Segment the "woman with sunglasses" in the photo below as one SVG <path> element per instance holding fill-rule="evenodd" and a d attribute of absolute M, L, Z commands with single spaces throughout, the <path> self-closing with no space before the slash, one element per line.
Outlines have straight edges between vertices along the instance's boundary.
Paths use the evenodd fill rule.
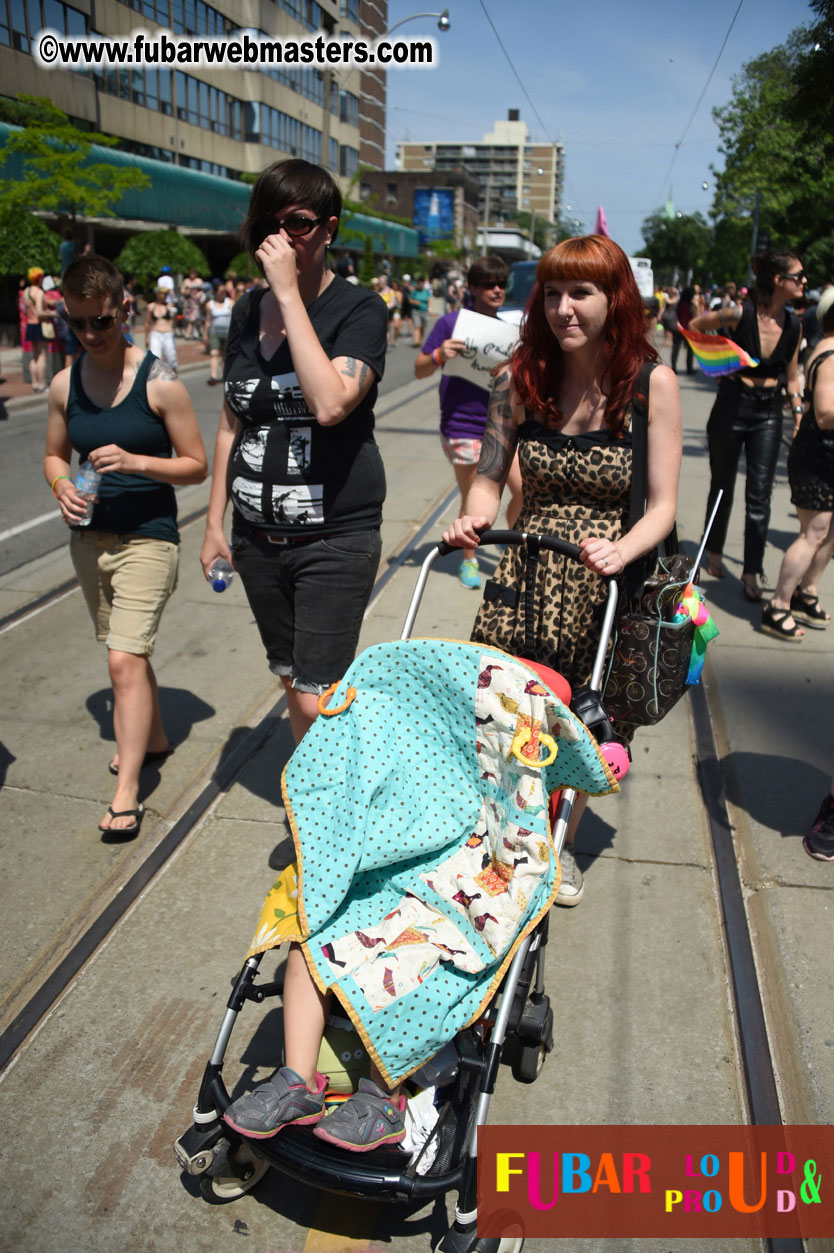
<path fill-rule="evenodd" d="M 218 558 L 230 559 L 238 570 L 265 648 L 269 667 L 285 687 L 293 736 L 298 743 L 316 715 L 320 695 L 343 675 L 352 660 L 379 561 L 381 512 L 385 491 L 384 470 L 374 435 L 374 405 L 385 359 L 387 316 L 385 304 L 372 291 L 353 286 L 327 268 L 327 249 L 336 240 L 342 203 L 338 188 L 328 172 L 303 160 L 287 160 L 268 167 L 256 181 L 241 232 L 243 244 L 262 270 L 268 286 L 248 293 L 233 309 L 225 356 L 225 402 L 217 436 L 211 493 L 201 560 L 206 575 Z M 231 546 L 224 535 L 224 516 L 230 498 L 233 508 Z"/>
<path fill-rule="evenodd" d="M 444 541 L 462 549 L 477 546 L 481 529 L 494 525 L 504 485 L 517 449 L 523 484 L 523 504 L 517 527 L 524 532 L 556 535 L 581 547 L 581 563 L 547 551 L 541 554 L 533 597 L 537 661 L 558 671 L 575 689 L 589 681 L 600 634 L 608 578 L 620 576 L 628 566 L 656 548 L 674 526 L 681 455 L 681 412 L 677 380 L 645 337 L 642 301 L 626 254 L 609 238 L 593 235 L 564 241 L 541 257 L 512 360 L 496 377 L 477 474 L 460 517 L 444 533 Z M 486 586 L 471 638 L 516 655 L 526 655 L 526 562 L 523 548 L 508 545 L 494 577 Z M 644 516 L 628 529 L 632 468 L 631 413 L 639 405 L 647 417 L 647 498 Z M 571 850 L 587 797 L 577 798 L 562 855 L 562 881 L 556 903 L 574 907 L 583 897 L 583 881 Z M 614 722 L 615 735 L 628 745 L 633 728 Z"/>
<path fill-rule="evenodd" d="M 71 533 L 70 554 L 100 642 L 107 645 L 109 672 L 114 694 L 113 716 L 117 752 L 108 769 L 118 778 L 114 798 L 99 828 L 111 840 L 138 836 L 145 809 L 138 798 L 141 767 L 164 758 L 171 750 L 162 721 L 155 676 L 150 661 L 162 612 L 176 584 L 179 550 L 174 486 L 203 482 L 207 472 L 206 457 L 193 408 L 184 385 L 155 356 L 127 343 L 123 333 L 128 308 L 121 276 L 110 261 L 91 253 L 69 264 L 62 279 L 67 322 L 84 350 L 79 360 L 56 376 L 49 389 L 45 474 Z M 73 449 L 102 475 L 91 519 L 86 523 L 87 500 L 77 491 L 69 474 Z"/>
<path fill-rule="evenodd" d="M 756 366 L 746 367 L 721 379 L 707 426 L 711 475 L 706 515 L 709 520 L 719 489 L 724 492 L 708 540 L 706 572 L 719 579 L 724 576 L 723 553 L 730 519 L 739 455 L 744 448 L 746 461 L 745 522 L 742 580 L 742 593 L 749 602 L 761 601 L 764 554 L 770 517 L 771 497 L 782 432 L 783 392 L 787 390 L 797 429 L 803 413 L 798 368 L 801 326 L 798 316 L 786 307 L 803 296 L 806 280 L 801 261 L 789 252 L 767 251 L 753 258 L 756 287 L 752 299 L 730 309 L 706 313 L 690 321 L 695 332 L 722 331 L 759 362 Z"/>
<path fill-rule="evenodd" d="M 452 466 L 461 495 L 461 511 L 476 474 L 487 417 L 489 391 L 464 378 L 451 376 L 440 378 L 439 394 L 441 416 L 440 431 L 444 451 Z M 506 263 L 499 256 L 486 256 L 473 263 L 467 274 L 467 285 L 473 311 L 483 316 L 495 318 L 504 302 L 509 273 Z M 455 310 L 440 317 L 414 360 L 416 378 L 428 378 L 465 350 L 465 342 L 453 334 L 459 313 Z M 481 578 L 475 548 L 464 548 L 458 576 L 462 586 L 473 589 L 481 587 Z M 507 483 L 511 498 L 507 511 L 507 524 L 513 527 L 521 506 L 521 478 L 518 462 L 514 458 Z"/>

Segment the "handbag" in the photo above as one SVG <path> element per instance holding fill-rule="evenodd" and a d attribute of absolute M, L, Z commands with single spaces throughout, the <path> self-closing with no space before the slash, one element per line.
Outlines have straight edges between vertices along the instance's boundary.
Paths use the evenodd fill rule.
<path fill-rule="evenodd" d="M 692 576 L 692 559 L 677 551 L 677 532 L 675 527 L 663 544 L 663 556 L 654 551 L 628 566 L 622 582 L 620 607 L 604 688 L 604 705 L 611 718 L 636 727 L 657 724 L 673 707 L 684 693 L 696 628 L 689 615 L 676 623 L 674 613 Z M 648 469 L 648 394 L 652 363 L 642 369 L 632 410 L 632 475 L 629 530 L 645 512 L 645 491 Z"/>
<path fill-rule="evenodd" d="M 44 320 L 41 324 L 41 331 L 43 339 L 47 341 L 51 341 L 55 339 L 55 328 L 52 320 Z"/>
<path fill-rule="evenodd" d="M 679 552 L 659 559 L 655 571 L 645 579 L 636 598 L 630 598 L 620 610 L 604 693 L 604 705 L 611 718 L 635 726 L 653 725 L 661 720 L 676 704 L 685 691 L 696 627 L 688 616 L 679 622 L 674 621 L 675 610 L 692 575 L 692 560 Z"/>

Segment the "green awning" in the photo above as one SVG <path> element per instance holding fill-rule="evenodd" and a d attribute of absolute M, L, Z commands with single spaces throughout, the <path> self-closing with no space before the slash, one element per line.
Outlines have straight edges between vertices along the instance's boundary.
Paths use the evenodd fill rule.
<path fill-rule="evenodd" d="M 146 222 L 149 227 L 170 226 L 179 228 L 184 232 L 216 231 L 236 233 L 245 214 L 251 191 L 250 185 L 114 149 L 92 145 L 89 163 L 107 163 L 116 166 L 137 168 L 146 172 L 151 180 L 148 188 L 127 191 L 114 207 L 116 223 L 120 218 L 135 222 Z M 346 210 L 343 216 L 338 243 L 362 251 L 366 235 L 372 236 L 374 252 L 387 252 L 403 257 L 418 257 L 418 235 L 415 229 Z M 14 153 L 0 169 L 0 178 L 21 179 L 23 171 L 23 157 Z M 0 121 L 0 144 L 4 143 L 14 128 Z"/>

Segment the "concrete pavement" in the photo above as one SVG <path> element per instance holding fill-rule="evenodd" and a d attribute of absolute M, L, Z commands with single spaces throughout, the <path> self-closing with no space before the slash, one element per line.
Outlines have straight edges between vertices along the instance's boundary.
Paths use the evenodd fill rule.
<path fill-rule="evenodd" d="M 26 1250 L 214 1250 L 238 1234 L 256 1250 L 428 1250 L 446 1227 L 443 1205 L 413 1214 L 324 1198 L 270 1174 L 255 1192 L 226 1208 L 207 1206 L 180 1177 L 169 1146 L 186 1125 L 227 994 L 272 877 L 265 863 L 285 836 L 279 782 L 290 739 L 281 723 L 109 938 L 1 1080 L 4 1106 L 22 1133 L 2 1145 L 4 1233 L 11 1247 Z M 633 769 L 621 796 L 593 801 L 579 837 L 587 894 L 580 908 L 554 911 L 547 981 L 556 1016 L 556 1049 L 535 1086 L 521 1086 L 503 1072 L 491 1112 L 493 1122 L 734 1123 L 746 1118 L 712 860 L 697 780 L 687 700 L 658 727 L 638 734 Z M 832 627 L 790 647 L 757 631 L 758 611 L 742 599 L 739 585 L 742 508 L 733 517 L 725 581 L 705 580 L 721 637 L 711 646 L 706 675 L 786 1122 L 832 1122 L 831 964 L 818 959 L 831 932 L 833 867 L 807 858 L 800 841 L 829 783 Z M 106 764 L 112 745 L 104 664 L 77 593 L 0 637 L 5 676 L 6 767 L 0 814 L 6 853 L 6 925 L 0 959 L 7 989 L 41 976 L 143 848 L 100 844 L 94 826 L 109 798 Z M 166 613 L 155 662 L 177 751 L 158 772 L 149 773 L 144 842 L 170 827 L 208 777 L 276 698 L 239 584 L 219 598 L 201 582 L 196 564 L 200 527 L 184 533 L 181 585 Z M 403 401 L 379 429 L 390 484 L 383 547 L 389 558 L 444 494 L 451 478 L 436 437 L 436 404 L 424 385 L 412 384 L 388 399 Z M 702 525 L 707 483 L 704 431 L 713 388 L 697 377 L 683 380 L 685 459 L 679 509 L 681 539 L 694 552 Z M 414 634 L 466 638 L 478 598 L 457 584 L 454 558 L 440 563 L 430 581 Z M 228 1086 L 273 1068 L 275 1008 L 246 1011 L 227 1054 Z M 365 623 L 363 645 L 398 636 L 414 577 L 414 562 L 394 576 Z M 767 568 L 771 585 L 795 526 L 783 472 L 779 474 Z M 56 554 L 25 574 L 31 586 L 59 579 L 66 557 Z M 0 580 L 0 609 L 20 594 L 19 573 Z M 617 1248 L 669 1249 L 663 1241 L 621 1242 Z M 713 1240 L 704 1249 L 755 1247 Z M 584 1240 L 579 1253 L 608 1245 Z"/>

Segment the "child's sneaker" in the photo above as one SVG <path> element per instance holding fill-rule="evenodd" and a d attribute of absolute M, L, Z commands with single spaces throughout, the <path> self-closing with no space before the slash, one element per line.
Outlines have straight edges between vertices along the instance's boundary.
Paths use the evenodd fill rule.
<path fill-rule="evenodd" d="M 573 851 L 569 846 L 564 845 L 559 857 L 562 875 L 559 889 L 555 902 L 558 906 L 571 907 L 579 905 L 584 893 L 584 885 L 582 873 L 575 860 Z"/>
<path fill-rule="evenodd" d="M 303 1126 L 319 1122 L 323 1116 L 327 1076 L 316 1073 L 317 1091 L 310 1092 L 301 1076 L 288 1067 L 282 1067 L 267 1081 L 239 1098 L 228 1107 L 223 1116 L 225 1122 L 235 1130 L 251 1138 L 271 1138 L 288 1124 Z"/>
<path fill-rule="evenodd" d="M 367 1078 L 361 1078 L 356 1093 L 324 1119 L 313 1132 L 316 1137 L 350 1151 L 365 1152 L 381 1146 L 397 1144 L 405 1138 L 405 1095 L 393 1098 Z"/>
<path fill-rule="evenodd" d="M 815 859 L 830 861 L 834 860 L 834 798 L 830 795 L 824 799 L 816 819 L 810 831 L 803 841 L 806 852 Z"/>
<path fill-rule="evenodd" d="M 481 581 L 478 561 L 474 558 L 462 560 L 459 570 L 459 581 L 463 587 L 471 589 L 478 589 L 481 585 Z"/>

